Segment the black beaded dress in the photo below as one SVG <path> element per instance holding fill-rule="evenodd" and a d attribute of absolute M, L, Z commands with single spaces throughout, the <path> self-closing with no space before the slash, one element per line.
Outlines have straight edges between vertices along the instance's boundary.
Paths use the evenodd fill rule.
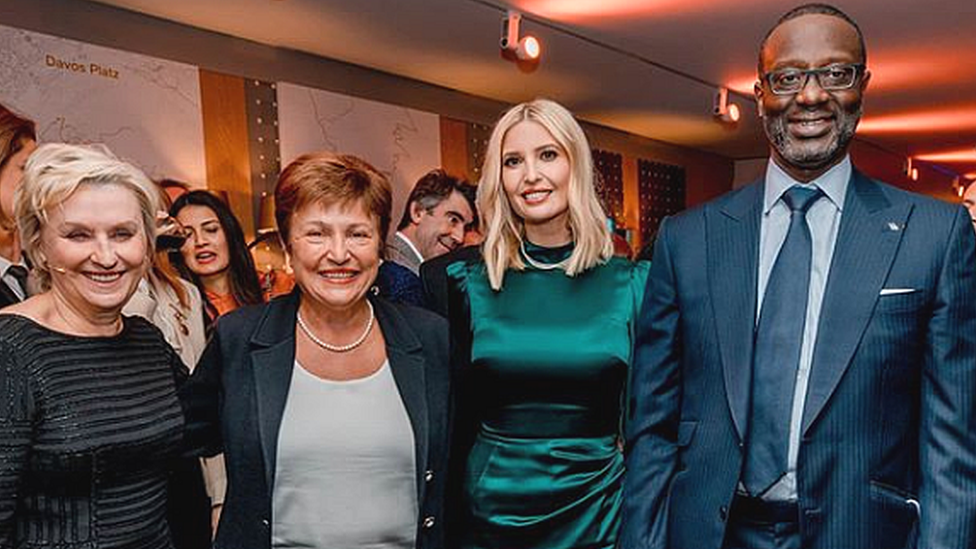
<path fill-rule="evenodd" d="M 185 368 L 157 329 L 141 318 L 125 317 L 122 332 L 112 337 L 79 337 L 51 331 L 26 317 L 0 314 L 0 548 L 102 549 L 107 548 L 172 549 L 166 517 L 167 470 L 179 450 L 183 421 L 175 386 L 185 375 Z"/>

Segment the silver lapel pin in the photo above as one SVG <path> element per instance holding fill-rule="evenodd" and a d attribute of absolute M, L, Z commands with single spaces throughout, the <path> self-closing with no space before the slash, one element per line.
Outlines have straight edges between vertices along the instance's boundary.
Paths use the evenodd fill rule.
<path fill-rule="evenodd" d="M 887 224 L 887 228 L 891 231 L 896 232 L 900 230 L 901 230 L 901 225 L 900 227 L 897 223 L 890 221 Z"/>

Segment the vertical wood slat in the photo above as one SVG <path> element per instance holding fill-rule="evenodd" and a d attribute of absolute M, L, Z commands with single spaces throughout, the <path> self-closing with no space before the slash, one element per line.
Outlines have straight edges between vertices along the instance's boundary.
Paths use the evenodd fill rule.
<path fill-rule="evenodd" d="M 200 81 L 207 174 L 207 188 L 219 194 L 225 194 L 244 231 L 246 239 L 250 241 L 255 237 L 252 201 L 251 172 L 249 154 L 248 129 L 244 85 L 244 78 L 200 69 Z"/>
<path fill-rule="evenodd" d="M 441 164 L 446 173 L 471 180 L 472 174 L 468 173 L 468 148 L 467 123 L 450 118 L 441 115 L 440 120 L 440 138 Z"/>
<path fill-rule="evenodd" d="M 623 214 L 625 226 L 632 231 L 631 235 L 632 239 L 631 244 L 635 254 L 644 244 L 641 237 L 642 233 L 640 225 L 640 200 L 638 178 L 637 159 L 630 156 L 624 155 L 622 164 L 623 180 Z"/>

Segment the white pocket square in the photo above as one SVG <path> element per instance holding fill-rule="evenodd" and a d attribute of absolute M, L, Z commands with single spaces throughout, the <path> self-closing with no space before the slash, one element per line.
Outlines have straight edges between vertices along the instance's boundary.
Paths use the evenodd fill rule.
<path fill-rule="evenodd" d="M 914 288 L 885 288 L 880 290 L 880 296 L 904 294 L 912 293 L 918 291 Z"/>

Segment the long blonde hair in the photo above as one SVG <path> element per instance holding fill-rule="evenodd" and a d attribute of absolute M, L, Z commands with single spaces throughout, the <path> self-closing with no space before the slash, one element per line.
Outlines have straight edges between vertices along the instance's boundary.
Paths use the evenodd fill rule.
<path fill-rule="evenodd" d="M 496 124 L 489 139 L 478 189 L 477 202 L 481 216 L 481 230 L 484 235 L 483 253 L 491 288 L 497 291 L 502 288 L 505 271 L 509 269 L 524 270 L 525 264 L 519 252 L 524 233 L 524 222 L 512 209 L 502 183 L 502 147 L 507 132 L 518 123 L 528 120 L 542 125 L 568 155 L 571 170 L 568 191 L 569 226 L 575 246 L 565 269 L 566 276 L 574 276 L 607 260 L 612 256 L 613 246 L 604 211 L 597 196 L 592 155 L 586 136 L 571 113 L 556 102 L 546 99 L 537 99 L 513 107 L 502 116 Z"/>

